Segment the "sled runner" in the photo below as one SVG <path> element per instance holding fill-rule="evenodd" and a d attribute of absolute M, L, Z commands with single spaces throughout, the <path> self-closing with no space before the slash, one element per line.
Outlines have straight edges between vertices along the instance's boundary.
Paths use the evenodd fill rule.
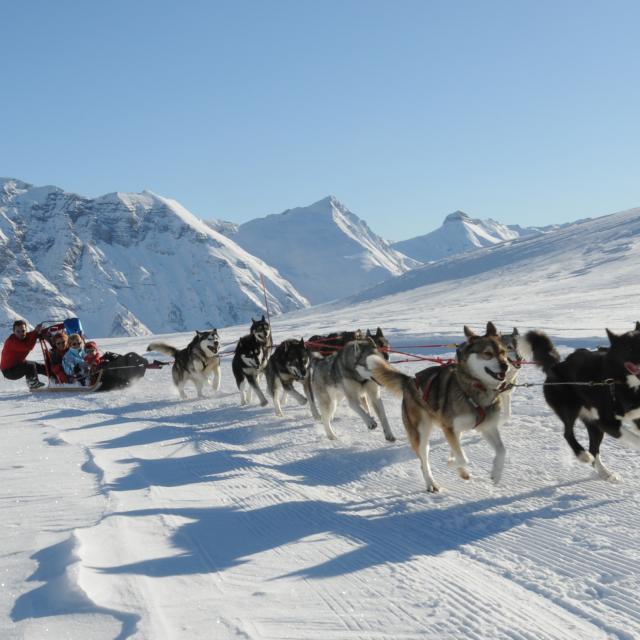
<path fill-rule="evenodd" d="M 30 389 L 31 393 L 52 392 L 67 392 L 84 393 L 93 392 L 99 390 L 101 386 L 103 372 L 99 371 L 95 376 L 95 380 L 91 385 L 83 386 L 79 383 L 60 383 L 50 380 L 49 384 L 44 386 Z"/>

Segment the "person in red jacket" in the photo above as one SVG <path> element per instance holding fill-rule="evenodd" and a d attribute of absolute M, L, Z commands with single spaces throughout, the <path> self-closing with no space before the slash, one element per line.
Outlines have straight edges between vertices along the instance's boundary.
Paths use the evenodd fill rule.
<path fill-rule="evenodd" d="M 5 341 L 0 359 L 0 369 L 7 380 L 17 380 L 25 376 L 30 390 L 44 386 L 38 379 L 38 374 L 46 375 L 46 369 L 44 364 L 26 360 L 27 356 L 35 346 L 43 324 L 37 325 L 33 331 L 28 332 L 26 320 L 16 320 L 13 324 L 13 332 Z"/>

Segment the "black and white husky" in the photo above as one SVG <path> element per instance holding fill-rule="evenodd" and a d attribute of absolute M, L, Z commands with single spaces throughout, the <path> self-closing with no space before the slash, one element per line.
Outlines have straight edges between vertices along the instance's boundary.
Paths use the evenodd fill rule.
<path fill-rule="evenodd" d="M 278 345 L 269 359 L 265 371 L 268 391 L 273 400 L 276 416 L 283 416 L 281 405 L 286 399 L 288 394 L 293 395 L 300 405 L 307 404 L 307 398 L 296 390 L 292 384 L 296 381 L 301 383 L 306 379 L 310 358 L 304 339 L 299 340 L 291 339 L 282 342 Z"/>
<path fill-rule="evenodd" d="M 250 335 L 254 336 L 256 340 L 261 346 L 264 353 L 263 360 L 265 365 L 273 347 L 271 331 L 270 325 L 263 315 L 260 320 L 252 320 L 252 323 L 250 327 Z"/>
<path fill-rule="evenodd" d="M 232 362 L 232 369 L 241 398 L 241 406 L 250 403 L 252 390 L 256 392 L 262 406 L 266 406 L 268 402 L 258 384 L 258 378 L 265 368 L 269 352 L 253 333 L 240 338 L 237 344 Z"/>
<path fill-rule="evenodd" d="M 174 363 L 172 369 L 172 375 L 173 381 L 182 399 L 186 399 L 186 394 L 184 390 L 185 385 L 188 381 L 192 381 L 196 388 L 198 397 L 202 397 L 203 386 L 207 383 L 209 375 L 213 374 L 213 388 L 218 391 L 220 384 L 220 358 L 218 354 L 219 348 L 219 337 L 216 328 L 206 331 L 196 331 L 195 335 L 185 349 L 178 349 L 168 344 L 160 342 L 153 342 L 148 345 L 147 351 L 155 351 L 166 354 L 174 358 Z"/>
<path fill-rule="evenodd" d="M 583 462 L 591 463 L 600 477 L 609 480 L 617 480 L 618 476 L 605 467 L 600 456 L 600 446 L 605 433 L 633 448 L 640 449 L 640 351 L 640 323 L 636 323 L 636 329 L 618 336 L 607 329 L 610 347 L 594 351 L 579 348 L 562 361 L 549 337 L 542 332 L 531 331 L 525 335 L 525 342 L 529 347 L 535 360 L 546 374 L 544 397 L 564 425 L 564 437 L 578 459 Z M 589 452 L 575 438 L 574 425 L 579 418 L 585 426 L 589 437 Z M 595 382 L 598 386 L 589 385 Z"/>

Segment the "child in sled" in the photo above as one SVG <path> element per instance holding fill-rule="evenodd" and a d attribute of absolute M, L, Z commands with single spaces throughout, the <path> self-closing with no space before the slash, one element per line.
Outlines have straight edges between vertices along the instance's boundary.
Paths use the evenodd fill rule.
<path fill-rule="evenodd" d="M 73 382 L 78 381 L 84 386 L 88 384 L 89 377 L 90 373 L 89 366 L 85 361 L 86 354 L 84 347 L 83 339 L 79 334 L 75 333 L 69 336 L 68 341 L 69 348 L 62 360 L 63 369 L 68 378 L 69 382 Z"/>

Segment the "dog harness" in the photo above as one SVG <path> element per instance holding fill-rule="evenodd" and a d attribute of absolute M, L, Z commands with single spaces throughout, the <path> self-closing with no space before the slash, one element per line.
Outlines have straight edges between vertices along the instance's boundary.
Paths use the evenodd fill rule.
<path fill-rule="evenodd" d="M 486 407 L 484 407 L 477 402 L 470 396 L 466 394 L 463 394 L 465 398 L 470 405 L 476 412 L 476 419 L 473 429 L 477 428 L 486 418 Z M 440 372 L 430 377 L 426 384 L 422 394 L 423 401 L 431 408 L 433 408 L 429 401 L 429 398 L 433 384 Z M 486 387 L 477 381 L 473 385 L 477 390 L 486 391 Z M 507 389 L 506 385 L 500 389 L 499 393 Z M 419 390 L 419 384 L 416 378 L 415 383 Z M 496 402 L 497 396 L 495 400 L 488 406 L 491 406 Z"/>

